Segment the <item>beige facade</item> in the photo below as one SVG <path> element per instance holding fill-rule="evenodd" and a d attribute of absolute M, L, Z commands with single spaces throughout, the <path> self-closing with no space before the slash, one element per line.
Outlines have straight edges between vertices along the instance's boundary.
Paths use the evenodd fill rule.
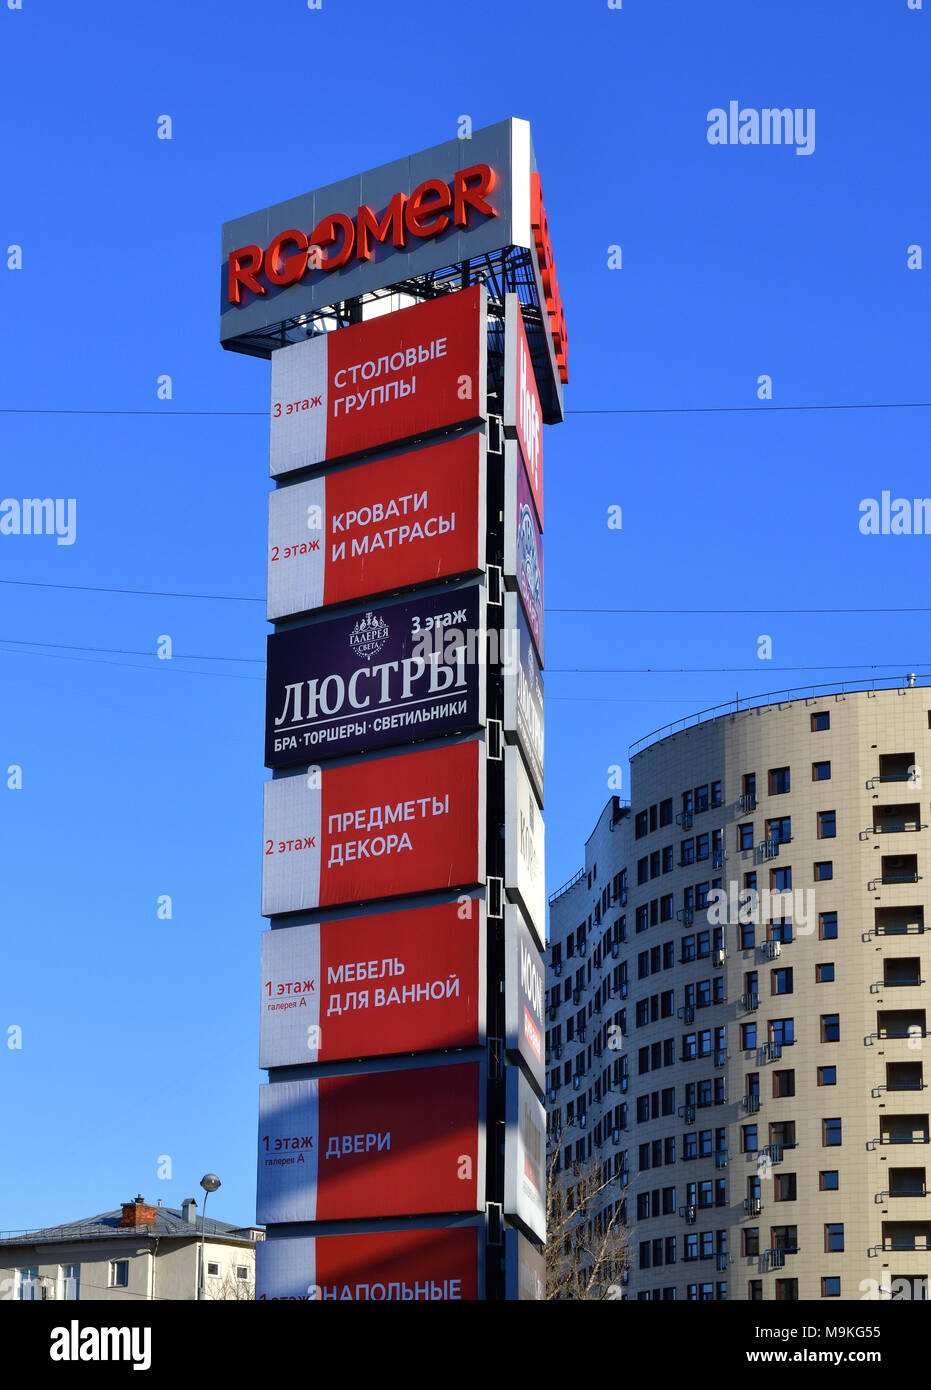
<path fill-rule="evenodd" d="M 0 1302 L 35 1299 L 73 1301 L 197 1300 L 199 1293 L 202 1219 L 195 1214 L 196 1203 L 189 1202 L 182 1211 L 143 1206 L 139 1198 L 118 1211 L 58 1228 L 50 1228 L 0 1242 Z M 238 1228 L 208 1219 L 204 1247 L 207 1300 L 252 1300 L 255 1287 L 255 1242 L 265 1234 L 258 1228 Z"/>
<path fill-rule="evenodd" d="M 551 902 L 548 972 L 548 1109 L 568 1162 L 608 1161 L 617 1173 L 610 1200 L 624 1200 L 632 1234 L 625 1298 L 835 1299 L 926 1298 L 929 1268 L 927 1011 L 931 965 L 924 907 L 931 857 L 931 690 L 905 687 L 770 704 L 709 719 L 648 744 L 631 759 L 631 806 L 608 803 L 589 841 L 582 876 Z"/>

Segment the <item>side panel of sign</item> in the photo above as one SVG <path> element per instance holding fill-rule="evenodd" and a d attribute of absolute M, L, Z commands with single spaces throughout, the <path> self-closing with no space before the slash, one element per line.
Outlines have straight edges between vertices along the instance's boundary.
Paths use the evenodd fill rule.
<path fill-rule="evenodd" d="M 484 1042 L 485 929 L 483 901 L 470 897 L 466 902 L 389 912 L 264 932 L 262 939 L 261 1021 L 260 1067 L 265 1068 L 480 1045 Z"/>
<path fill-rule="evenodd" d="M 466 1064 L 276 1083 L 260 1087 L 257 1210 L 257 1222 L 302 1222 L 480 1210 L 484 1190 L 483 1123 L 480 1064 Z"/>
<path fill-rule="evenodd" d="M 546 1299 L 546 1277 L 544 1256 L 524 1235 L 510 1227 L 505 1233 L 506 1295 L 508 1301 L 542 1301 Z"/>
<path fill-rule="evenodd" d="M 541 666 L 544 661 L 543 629 L 544 625 L 543 558 L 542 538 L 536 518 L 528 480 L 516 441 L 505 441 L 504 577 L 507 584 L 519 592 Z"/>
<path fill-rule="evenodd" d="M 484 741 L 476 739 L 469 741 L 280 778 L 265 783 L 262 913 L 267 915 L 475 884 L 484 880 Z"/>
<path fill-rule="evenodd" d="M 509 897 L 521 906 L 541 949 L 545 949 L 545 899 L 544 852 L 545 827 L 532 786 L 516 746 L 508 745 L 505 749 L 505 793 L 506 815 L 505 844 L 505 887 Z"/>
<path fill-rule="evenodd" d="M 267 1238 L 256 1245 L 256 1301 L 474 1301 L 481 1297 L 479 1256 L 481 1236 L 477 1226 L 308 1237 Z"/>
<path fill-rule="evenodd" d="M 539 527 L 543 529 L 542 413 L 533 365 L 517 294 L 508 294 L 505 298 L 505 358 L 503 420 L 506 434 L 517 439 L 525 464 Z"/>
<path fill-rule="evenodd" d="M 486 411 L 486 298 L 480 285 L 275 350 L 271 360 L 270 470 L 272 477 L 483 418 Z"/>
<path fill-rule="evenodd" d="M 507 1114 L 505 1160 L 505 1215 L 522 1222 L 541 1241 L 546 1239 L 546 1117 L 544 1108 L 518 1067 L 508 1067 L 506 1073 L 506 1104 Z"/>
<path fill-rule="evenodd" d="M 541 1093 L 545 1090 L 544 1029 L 544 967 L 541 954 L 523 919 L 520 909 L 508 903 L 505 908 L 506 971 L 505 980 L 506 1018 L 506 1047 L 509 1052 L 518 1054 L 525 1062 Z"/>
<path fill-rule="evenodd" d="M 544 693 L 543 682 L 529 630 L 516 594 L 511 592 L 504 594 L 504 604 L 507 659 L 503 665 L 504 732 L 507 739 L 519 743 L 541 805 L 544 801 Z"/>
<path fill-rule="evenodd" d="M 269 496 L 268 621 L 384 592 L 481 570 L 484 565 L 485 486 L 484 437 L 476 433 L 457 437 L 420 450 L 342 470 L 273 491 Z"/>

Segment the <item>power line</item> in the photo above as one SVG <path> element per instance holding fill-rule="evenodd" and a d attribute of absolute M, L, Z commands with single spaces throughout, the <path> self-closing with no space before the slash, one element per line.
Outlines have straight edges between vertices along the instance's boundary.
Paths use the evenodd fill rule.
<path fill-rule="evenodd" d="M 61 584 L 36 581 L 25 581 L 9 579 L 0 579 L 0 583 L 17 586 L 32 587 L 40 587 L 54 589 L 145 596 L 154 596 L 164 598 L 177 598 L 243 602 L 264 603 L 266 599 L 243 596 L 217 595 L 167 591 L 150 591 L 125 588 Z"/>
<path fill-rule="evenodd" d="M 102 664 L 119 667 L 121 669 L 139 669 L 152 672 L 159 669 L 163 671 L 173 669 L 176 674 L 180 674 L 261 682 L 263 678 L 259 676 L 252 677 L 233 673 L 200 671 L 192 670 L 181 667 L 172 667 L 170 662 L 160 661 L 157 666 L 144 666 L 138 663 L 118 662 L 105 659 L 97 660 L 92 657 L 85 657 L 48 652 L 27 650 L 16 648 L 0 647 L 0 654 L 16 654 L 62 661 L 73 661 L 91 664 Z"/>
<path fill-rule="evenodd" d="M 138 656 L 157 656 L 152 650 L 140 649 L 113 649 L 21 639 L 12 639 L 0 636 L 0 641 L 18 646 L 41 648 L 53 648 L 62 650 Z M 251 658 L 232 656 L 217 656 L 205 654 L 193 654 L 172 652 L 171 660 L 193 660 L 265 664 L 264 658 Z M 769 668 L 773 669 L 790 669 L 788 668 Z"/>
<path fill-rule="evenodd" d="M 547 607 L 547 614 L 583 614 L 637 616 L 693 615 L 698 616 L 807 615 L 863 615 L 918 614 L 931 612 L 931 607 L 819 608 L 720 608 L 595 608 Z M 194 593 L 182 591 L 152 591 L 129 588 L 63 584 L 38 581 L 28 581 L 0 578 L 0 584 L 24 587 L 38 587 L 59 590 L 216 601 L 266 603 L 262 597 Z"/>

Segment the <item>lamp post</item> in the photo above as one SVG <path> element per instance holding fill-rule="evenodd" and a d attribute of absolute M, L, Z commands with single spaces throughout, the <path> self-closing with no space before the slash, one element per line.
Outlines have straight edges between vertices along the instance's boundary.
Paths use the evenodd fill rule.
<path fill-rule="evenodd" d="M 199 1182 L 205 1193 L 204 1206 L 202 1218 L 202 1232 L 200 1258 L 200 1274 L 198 1300 L 206 1300 L 205 1232 L 206 1208 L 207 1199 L 210 1193 L 216 1191 L 221 1185 L 221 1180 L 214 1173 L 206 1173 Z"/>

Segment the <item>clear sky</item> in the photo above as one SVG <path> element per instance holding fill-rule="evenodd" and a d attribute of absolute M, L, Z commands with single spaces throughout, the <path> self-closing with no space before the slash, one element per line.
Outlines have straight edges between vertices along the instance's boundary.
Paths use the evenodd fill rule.
<path fill-rule="evenodd" d="M 264 624 L 263 604 L 95 592 L 49 585 L 248 597 L 263 596 L 267 433 L 267 409 L 269 365 L 218 348 L 218 265 L 221 222 L 453 137 L 462 114 L 477 128 L 513 115 L 531 120 L 571 340 L 567 422 L 545 432 L 546 505 L 548 882 L 551 892 L 573 873 L 629 743 L 664 723 L 722 700 L 816 681 L 928 670 L 927 612 L 584 615 L 566 609 L 928 609 L 929 536 L 860 534 L 861 499 L 928 496 L 929 409 L 787 410 L 779 407 L 929 402 L 931 214 L 928 174 L 930 13 L 898 0 L 781 0 L 777 5 L 669 0 L 436 4 L 218 0 L 127 4 L 0 0 L 0 315 L 0 496 L 76 498 L 76 540 L 0 535 L 0 631 L 0 1040 L 20 1026 L 22 1050 L 0 1047 L 0 1229 L 83 1218 L 141 1194 L 177 1206 L 210 1168 L 224 1180 L 212 1213 L 240 1223 L 254 1219 L 257 1063 Z M 708 112 L 731 103 L 815 111 L 814 148 L 709 144 Z M 154 658 L 160 636 L 172 637 L 174 660 Z M 172 400 L 157 401 L 159 375 L 172 376 Z M 155 915 L 160 894 L 172 896 L 172 920 Z M 922 246 L 926 269 L 907 268 L 912 245 Z M 6 788 L 11 764 L 22 766 L 22 789 Z M 22 247 L 22 269 L 7 269 L 10 245 Z M 757 399 L 761 375 L 772 378 L 772 400 Z M 156 138 L 162 115 L 172 119 L 172 140 Z M 607 527 L 610 506 L 622 507 L 622 529 Z"/>

